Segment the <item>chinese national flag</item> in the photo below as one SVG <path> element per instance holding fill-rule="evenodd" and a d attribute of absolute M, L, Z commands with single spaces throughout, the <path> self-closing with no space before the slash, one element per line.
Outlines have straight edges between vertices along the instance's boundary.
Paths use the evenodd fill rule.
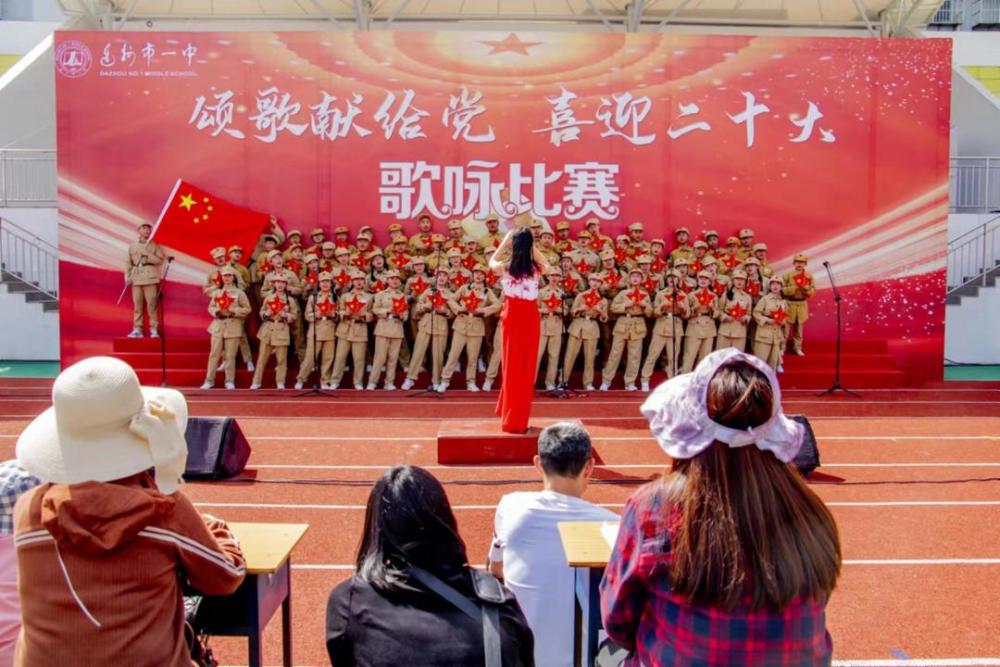
<path fill-rule="evenodd" d="M 245 248 L 255 248 L 260 235 L 269 223 L 269 215 L 232 204 L 210 193 L 182 180 L 178 180 L 153 229 L 151 237 L 159 244 L 197 258 L 207 257 L 213 247 L 239 245 Z"/>

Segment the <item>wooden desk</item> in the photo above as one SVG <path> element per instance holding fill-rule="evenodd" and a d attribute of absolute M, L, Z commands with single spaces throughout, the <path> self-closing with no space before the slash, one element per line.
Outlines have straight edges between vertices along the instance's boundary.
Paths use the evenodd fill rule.
<path fill-rule="evenodd" d="M 282 608 L 283 665 L 292 667 L 291 602 L 291 553 L 308 529 L 308 524 L 228 523 L 230 528 L 239 541 L 246 560 L 247 572 L 245 580 L 235 592 L 227 596 L 205 597 L 198 612 L 197 626 L 209 635 L 224 636 L 246 636 L 248 640 L 248 661 L 250 667 L 262 667 L 262 632 L 278 607 Z"/>
<path fill-rule="evenodd" d="M 601 531 L 602 522 L 559 522 L 558 527 L 568 565 L 574 568 L 575 578 L 574 635 L 574 665 L 589 666 L 594 664 L 598 646 L 598 633 L 601 628 L 599 585 L 612 550 Z"/>

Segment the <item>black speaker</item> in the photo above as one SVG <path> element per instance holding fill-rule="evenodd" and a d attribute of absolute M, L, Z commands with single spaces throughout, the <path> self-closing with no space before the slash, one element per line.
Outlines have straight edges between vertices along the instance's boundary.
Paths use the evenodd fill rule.
<path fill-rule="evenodd" d="M 820 457 L 819 450 L 814 433 L 807 417 L 803 415 L 789 415 L 789 418 L 803 425 L 805 432 L 801 449 L 793 460 L 793 463 L 803 476 L 808 477 L 816 468 L 820 466 Z"/>
<path fill-rule="evenodd" d="M 243 471 L 251 453 L 251 449 L 236 420 L 230 417 L 191 417 L 188 421 L 185 437 L 188 445 L 188 455 L 184 479 L 220 479 L 232 477 Z"/>

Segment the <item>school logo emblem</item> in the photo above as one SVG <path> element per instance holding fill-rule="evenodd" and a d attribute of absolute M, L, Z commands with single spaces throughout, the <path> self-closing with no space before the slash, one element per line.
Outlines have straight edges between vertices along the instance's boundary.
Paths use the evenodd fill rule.
<path fill-rule="evenodd" d="M 80 78 L 90 70 L 92 63 L 92 56 L 88 47 L 82 42 L 75 40 L 70 40 L 60 44 L 56 51 L 55 60 L 57 70 L 64 76 L 71 78 Z"/>

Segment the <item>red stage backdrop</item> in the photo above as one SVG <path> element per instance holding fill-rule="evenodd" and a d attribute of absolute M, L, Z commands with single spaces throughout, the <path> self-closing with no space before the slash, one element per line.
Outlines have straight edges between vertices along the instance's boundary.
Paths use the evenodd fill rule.
<path fill-rule="evenodd" d="M 602 232 L 616 234 L 637 219 L 671 247 L 673 228 L 717 229 L 724 239 L 743 227 L 753 227 L 777 270 L 786 269 L 794 252 L 807 252 L 820 289 L 812 303 L 808 339 L 831 339 L 835 334 L 831 294 L 820 262 L 830 260 L 845 294 L 845 337 L 886 339 L 899 366 L 922 377 L 941 378 L 951 55 L 949 41 L 588 33 L 375 32 L 201 33 L 58 32 L 56 38 L 63 364 L 111 350 L 111 339 L 129 332 L 131 304 L 115 305 L 122 283 L 125 251 L 140 220 L 156 221 L 178 178 L 239 206 L 276 215 L 285 229 L 372 224 L 382 245 L 387 224 L 399 220 L 412 235 L 417 215 L 429 213 L 439 231 L 457 217 L 472 231 L 492 209 L 507 217 L 528 210 L 549 224 L 568 219 L 576 232 L 591 215 L 602 219 Z M 209 258 L 177 255 L 167 288 L 167 331 L 170 336 L 203 336 L 209 320 L 199 286 L 209 268 Z"/>

